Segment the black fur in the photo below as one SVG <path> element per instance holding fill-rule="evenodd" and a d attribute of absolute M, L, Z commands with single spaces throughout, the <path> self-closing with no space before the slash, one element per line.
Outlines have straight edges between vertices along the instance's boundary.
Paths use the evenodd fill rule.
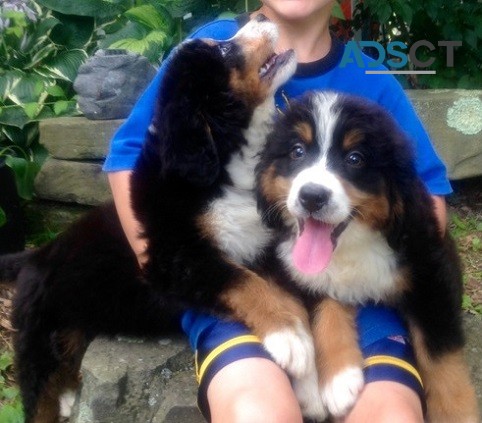
<path fill-rule="evenodd" d="M 255 107 L 271 94 L 269 89 L 261 93 L 257 101 L 232 89 L 230 79 L 235 68 L 241 75 L 249 63 L 257 74 L 265 59 L 260 55 L 254 59 L 244 56 L 242 37 L 225 42 L 194 40 L 183 43 L 171 58 L 165 74 L 157 108 L 141 154 L 133 171 L 131 196 L 134 211 L 142 224 L 148 245 L 148 261 L 142 272 L 124 234 L 113 203 L 109 203 L 90 212 L 52 242 L 36 250 L 0 258 L 0 274 L 3 280 L 17 278 L 17 288 L 14 300 L 13 324 L 17 331 L 14 342 L 19 383 L 27 422 L 53 422 L 58 420 L 58 396 L 67 388 L 77 388 L 77 375 L 84 352 L 90 342 L 99 334 L 112 335 L 121 333 L 139 336 L 159 335 L 179 330 L 180 314 L 188 308 L 224 313 L 231 310 L 218 299 L 222 292 L 236 277 L 241 270 L 226 259 L 209 236 L 202 235 L 197 220 L 213 200 L 223 196 L 223 186 L 232 185 L 225 165 L 246 142 L 243 133 L 250 123 Z M 266 54 L 274 47 L 264 39 Z M 229 47 L 229 53 L 221 52 L 220 46 Z"/>

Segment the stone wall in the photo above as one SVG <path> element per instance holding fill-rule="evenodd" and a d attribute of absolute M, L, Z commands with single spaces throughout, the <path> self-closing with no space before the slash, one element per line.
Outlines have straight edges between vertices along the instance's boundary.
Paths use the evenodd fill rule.
<path fill-rule="evenodd" d="M 96 205 L 111 197 L 106 178 L 101 169 L 103 159 L 108 149 L 109 141 L 113 133 L 122 122 L 121 120 L 94 121 L 80 117 L 51 119 L 40 123 L 40 141 L 47 149 L 51 155 L 42 168 L 37 178 L 35 186 L 38 198 L 46 200 L 88 205 Z M 482 175 L 482 91 L 456 90 L 411 90 L 407 92 L 431 136 L 437 150 L 446 164 L 450 179 L 459 179 Z"/>

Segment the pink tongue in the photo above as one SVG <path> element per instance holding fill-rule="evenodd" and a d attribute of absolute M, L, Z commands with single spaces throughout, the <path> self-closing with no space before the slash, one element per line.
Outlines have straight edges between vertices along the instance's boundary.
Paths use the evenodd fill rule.
<path fill-rule="evenodd" d="M 331 238 L 331 234 L 333 226 L 309 218 L 304 223 L 304 228 L 297 240 L 293 250 L 293 261 L 296 268 L 302 273 L 311 274 L 321 272 L 327 267 L 333 252 L 334 247 Z"/>

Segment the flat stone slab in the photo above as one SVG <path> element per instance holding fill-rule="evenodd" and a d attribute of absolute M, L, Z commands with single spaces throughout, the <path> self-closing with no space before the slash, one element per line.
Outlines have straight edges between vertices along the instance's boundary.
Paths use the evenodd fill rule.
<path fill-rule="evenodd" d="M 99 162 L 83 162 L 63 160 L 52 158 L 47 158 L 35 180 L 35 190 L 38 198 L 69 203 L 74 203 L 86 205 L 99 205 L 111 198 L 111 193 L 106 175 L 102 170 L 102 164 Z"/>
<path fill-rule="evenodd" d="M 425 126 L 440 156 L 447 165 L 448 174 L 450 179 L 455 180 L 482 175 L 482 90 L 406 90 L 407 94 L 411 99 L 417 112 Z"/>
<path fill-rule="evenodd" d="M 193 355 L 184 337 L 155 340 L 131 340 L 123 338 L 111 340 L 100 338 L 95 340 L 88 349 L 82 364 L 83 386 L 77 397 L 70 423 L 200 423 L 204 421 L 196 405 L 197 386 L 193 364 Z M 465 320 L 467 339 L 466 352 L 481 409 L 482 404 L 482 319 L 478 316 L 466 315 Z"/>
<path fill-rule="evenodd" d="M 54 158 L 75 160 L 88 159 L 103 159 L 106 155 L 109 149 L 110 141 L 115 132 L 124 119 L 108 120 L 89 120 L 84 117 L 62 117 L 45 120 L 40 122 L 40 142 Z"/>

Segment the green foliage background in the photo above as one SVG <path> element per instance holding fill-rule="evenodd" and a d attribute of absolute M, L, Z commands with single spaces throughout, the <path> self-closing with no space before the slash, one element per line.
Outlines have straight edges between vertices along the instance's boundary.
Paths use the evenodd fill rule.
<path fill-rule="evenodd" d="M 420 40 L 428 40 L 437 48 L 433 51 L 418 49 L 417 54 L 418 58 L 423 61 L 431 57 L 435 58 L 433 65 L 423 70 L 436 70 L 436 75 L 423 75 L 411 81 L 411 86 L 417 88 L 462 88 L 469 89 L 482 88 L 482 2 L 475 0 L 365 0 L 356 6 L 353 22 L 354 29 L 365 29 L 366 33 L 371 31 L 367 26 L 377 23 L 381 24 L 381 31 L 372 33 L 370 38 L 385 44 L 391 41 L 402 41 L 407 47 Z M 446 67 L 446 49 L 437 47 L 438 41 L 462 41 L 462 46 L 455 49 L 455 58 L 454 67 Z M 417 69 L 412 65 L 408 64 L 408 69 Z"/>

